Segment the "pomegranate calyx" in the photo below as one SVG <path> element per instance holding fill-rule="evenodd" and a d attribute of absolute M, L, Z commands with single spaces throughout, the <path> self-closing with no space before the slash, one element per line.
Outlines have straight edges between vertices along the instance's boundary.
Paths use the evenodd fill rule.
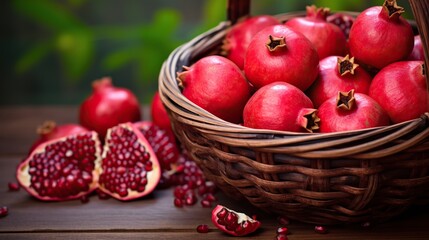
<path fill-rule="evenodd" d="M 285 37 L 277 37 L 270 35 L 269 34 L 269 39 L 266 44 L 267 47 L 270 52 L 274 52 L 278 49 L 280 49 L 286 47 L 286 44 Z"/>
<path fill-rule="evenodd" d="M 399 16 L 401 16 L 401 14 L 405 12 L 404 8 L 400 6 L 397 5 L 397 0 L 385 0 L 382 7 L 383 7 L 382 13 L 388 15 L 386 16 L 390 19 L 399 19 Z"/>
<path fill-rule="evenodd" d="M 310 5 L 312 6 L 306 6 L 306 16 L 310 18 L 318 19 L 322 20 L 326 20 L 328 15 L 330 14 L 330 8 L 322 7 L 319 8 L 314 5 Z"/>
<path fill-rule="evenodd" d="M 317 110 L 315 109 L 309 108 L 305 108 L 301 110 L 299 116 L 299 123 L 303 128 L 307 130 L 307 132 L 313 133 L 315 131 L 319 129 L 319 125 L 320 119 L 317 115 Z"/>
<path fill-rule="evenodd" d="M 176 75 L 177 73 L 177 78 L 176 78 L 179 88 L 182 89 L 185 87 L 185 80 L 186 76 L 188 73 L 190 69 L 190 67 L 186 66 L 182 66 L 183 70 L 182 72 L 177 72 Z"/>
<path fill-rule="evenodd" d="M 112 81 L 111 77 L 104 77 L 100 79 L 98 79 L 92 82 L 92 86 L 94 91 L 98 91 L 104 89 L 104 88 L 108 88 L 112 87 Z"/>
<path fill-rule="evenodd" d="M 51 120 L 48 120 L 44 122 L 39 126 L 37 127 L 36 131 L 38 135 L 46 135 L 50 133 L 54 130 L 56 126 L 56 122 Z"/>
<path fill-rule="evenodd" d="M 355 104 L 354 89 L 351 90 L 347 92 L 343 92 L 339 91 L 337 97 L 337 108 L 343 110 L 349 111 L 350 110 L 354 107 Z"/>
<path fill-rule="evenodd" d="M 348 74 L 354 75 L 354 72 L 359 65 L 354 62 L 354 57 L 352 57 L 350 58 L 348 54 L 343 58 L 339 57 L 338 58 L 338 70 L 341 76 Z"/>

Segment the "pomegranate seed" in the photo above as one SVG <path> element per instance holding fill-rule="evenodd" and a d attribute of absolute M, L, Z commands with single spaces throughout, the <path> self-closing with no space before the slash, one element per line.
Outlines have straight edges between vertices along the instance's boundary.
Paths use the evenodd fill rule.
<path fill-rule="evenodd" d="M 212 202 L 217 201 L 217 199 L 213 194 L 209 193 L 204 196 L 204 200 L 206 200 Z"/>
<path fill-rule="evenodd" d="M 207 200 L 201 200 L 201 203 L 202 207 L 206 208 L 210 208 L 211 206 L 211 202 Z"/>
<path fill-rule="evenodd" d="M 99 199 L 102 200 L 106 200 L 110 198 L 111 197 L 107 194 L 97 189 L 97 194 Z"/>
<path fill-rule="evenodd" d="M 287 235 L 288 233 L 288 228 L 286 227 L 279 227 L 276 232 L 277 232 L 278 235 L 283 234 L 283 235 Z"/>
<path fill-rule="evenodd" d="M 197 230 L 198 233 L 207 233 L 209 232 L 209 228 L 208 225 L 204 224 L 200 224 L 202 225 L 198 225 L 196 230 Z"/>
<path fill-rule="evenodd" d="M 288 224 L 290 223 L 288 218 L 281 216 L 280 215 L 277 219 L 278 223 L 282 226 L 290 225 Z"/>
<path fill-rule="evenodd" d="M 8 208 L 5 206 L 1 207 L 0 208 L 0 217 L 4 217 L 8 215 Z"/>
<path fill-rule="evenodd" d="M 10 182 L 9 181 L 8 186 L 9 191 L 18 191 L 20 188 L 19 184 L 15 182 Z"/>
<path fill-rule="evenodd" d="M 278 234 L 276 237 L 276 240 L 288 240 L 288 239 L 287 235 L 282 234 Z"/>
<path fill-rule="evenodd" d="M 328 229 L 324 226 L 315 226 L 314 231 L 315 229 L 315 232 L 322 234 L 324 234 L 328 232 Z"/>
<path fill-rule="evenodd" d="M 255 213 L 253 216 L 252 214 L 252 219 L 255 220 L 257 220 L 257 215 Z"/>
<path fill-rule="evenodd" d="M 371 223 L 369 222 L 365 222 L 360 225 L 364 228 L 367 228 L 371 226 Z"/>
<path fill-rule="evenodd" d="M 174 191 L 174 195 L 175 197 L 180 199 L 184 198 L 185 194 L 185 190 L 181 187 L 179 186 L 175 188 Z"/>
<path fill-rule="evenodd" d="M 182 208 L 183 206 L 183 201 L 181 199 L 177 198 L 175 198 L 174 201 L 174 205 L 179 208 Z"/>

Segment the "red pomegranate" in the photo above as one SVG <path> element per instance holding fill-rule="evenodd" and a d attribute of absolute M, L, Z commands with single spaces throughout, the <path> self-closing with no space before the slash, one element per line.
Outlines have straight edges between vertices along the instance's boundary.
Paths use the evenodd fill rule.
<path fill-rule="evenodd" d="M 159 127 L 172 134 L 173 133 L 170 120 L 167 112 L 162 102 L 158 91 L 156 91 L 152 99 L 151 106 L 151 114 L 152 122 Z"/>
<path fill-rule="evenodd" d="M 388 113 L 392 122 L 397 123 L 417 118 L 422 114 L 429 111 L 429 94 L 426 82 L 424 66 L 422 61 L 399 61 L 391 64 L 383 68 L 373 79 L 369 91 L 369 95 L 381 105 Z"/>
<path fill-rule="evenodd" d="M 353 89 L 357 92 L 367 94 L 371 83 L 372 77 L 367 71 L 354 62 L 354 58 L 349 58 L 349 54 L 344 57 L 332 56 L 322 59 L 319 64 L 319 73 L 318 77 L 311 87 L 306 92 L 312 101 L 315 107 L 318 108 L 323 102 L 332 97 L 337 95 L 339 90 L 345 92 Z"/>
<path fill-rule="evenodd" d="M 420 35 L 415 35 L 414 38 L 414 45 L 413 49 L 411 53 L 408 57 L 407 60 L 411 60 L 424 61 L 424 51 Z"/>
<path fill-rule="evenodd" d="M 96 132 L 91 131 L 69 135 L 65 137 L 53 139 L 38 145 L 26 159 L 17 166 L 16 176 L 19 183 L 29 194 L 41 200 L 48 201 L 61 201 L 74 199 L 78 199 L 90 193 L 98 187 L 98 172 L 96 162 L 100 158 L 101 152 L 100 143 Z"/>
<path fill-rule="evenodd" d="M 329 8 L 318 8 L 314 5 L 306 7 L 306 17 L 296 17 L 286 21 L 285 25 L 301 33 L 310 40 L 315 47 L 318 53 L 320 59 L 333 55 L 338 55 L 342 56 L 346 54 L 346 37 L 342 31 L 338 26 L 327 21 L 327 17 L 330 12 Z"/>
<path fill-rule="evenodd" d="M 236 24 L 232 26 L 226 35 L 222 47 L 222 55 L 234 62 L 241 69 L 243 69 L 244 63 L 245 54 L 248 46 L 250 42 L 254 35 L 265 27 L 273 25 L 280 24 L 280 21 L 276 18 L 272 16 L 268 15 L 257 15 L 259 16 L 246 17 Z"/>
<path fill-rule="evenodd" d="M 252 128 L 278 130 L 300 132 L 312 132 L 318 129 L 318 119 L 315 113 L 316 112 L 311 101 L 301 90 L 290 84 L 283 82 L 274 82 L 259 89 L 249 100 L 245 107 L 243 112 L 244 126 Z"/>
<path fill-rule="evenodd" d="M 101 139 L 103 139 L 108 129 L 117 125 L 120 123 L 129 122 L 135 122 L 140 120 L 141 118 L 140 106 L 138 100 L 130 90 L 113 86 L 111 78 L 107 77 L 101 79 L 93 82 L 93 93 L 88 98 L 84 100 L 80 107 L 79 120 L 80 118 L 80 124 L 85 127 L 98 133 Z"/>
<path fill-rule="evenodd" d="M 400 16 L 404 12 L 404 8 L 398 6 L 396 0 L 385 0 L 383 6 L 377 6 L 371 7 L 365 10 L 358 15 L 350 31 L 349 42 L 350 53 L 361 63 L 380 69 L 391 63 L 407 58 L 413 49 L 414 37 L 413 31 L 411 25 Z"/>
<path fill-rule="evenodd" d="M 329 99 L 322 104 L 318 109 L 317 115 L 320 118 L 319 129 L 321 133 L 335 132 L 355 130 L 389 125 L 390 120 L 387 113 L 377 102 L 367 95 L 360 93 L 355 93 L 353 89 L 347 92 L 338 92 L 338 95 Z"/>
<path fill-rule="evenodd" d="M 182 90 L 183 95 L 192 102 L 223 120 L 239 124 L 242 120 L 242 112 L 245 105 L 251 94 L 251 88 L 249 84 L 246 80 L 241 70 L 230 60 L 221 56 L 212 55 L 204 57 L 200 59 L 190 67 L 185 67 L 183 72 L 178 73 L 177 79 Z"/>

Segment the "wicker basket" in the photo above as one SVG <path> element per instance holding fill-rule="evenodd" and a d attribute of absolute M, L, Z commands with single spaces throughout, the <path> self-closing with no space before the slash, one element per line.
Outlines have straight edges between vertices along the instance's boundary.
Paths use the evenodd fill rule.
<path fill-rule="evenodd" d="M 207 178 L 213 181 L 226 194 L 236 199 L 245 199 L 258 208 L 304 222 L 319 224 L 329 224 L 384 221 L 399 214 L 413 204 L 429 204 L 429 113 L 424 114 L 421 118 L 380 128 L 325 134 L 296 133 L 292 132 L 252 129 L 227 122 L 216 117 L 186 99 L 181 93 L 176 81 L 176 73 L 182 70 L 183 65 L 189 65 L 197 59 L 208 54 L 217 53 L 228 28 L 239 17 L 249 12 L 249 1 L 232 0 L 228 2 L 228 21 L 222 22 L 216 27 L 200 35 L 173 51 L 162 67 L 159 80 L 159 89 L 161 98 L 170 116 L 174 131 L 180 141 L 191 156 L 203 170 Z M 426 63 L 428 63 L 428 32 L 429 2 L 425 0 L 410 0 L 414 15 L 425 47 Z M 278 15 L 282 21 L 303 13 L 291 13 Z"/>

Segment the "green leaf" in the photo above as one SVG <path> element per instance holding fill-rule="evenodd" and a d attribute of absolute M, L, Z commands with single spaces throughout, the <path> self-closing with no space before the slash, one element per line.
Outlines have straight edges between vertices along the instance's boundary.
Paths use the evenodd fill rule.
<path fill-rule="evenodd" d="M 69 11 L 65 8 L 57 3 L 47 0 L 13 0 L 12 5 L 15 10 L 20 13 L 41 25 L 42 25 L 55 31 L 63 31 L 68 29 L 72 29 L 81 28 L 85 27 L 83 23 L 78 19 Z"/>
<path fill-rule="evenodd" d="M 47 55 L 50 50 L 52 50 L 52 45 L 48 42 L 43 42 L 41 43 L 37 43 L 27 52 L 18 60 L 15 66 L 15 69 L 17 73 L 21 74 L 26 72 L 36 65 L 43 57 Z"/>
<path fill-rule="evenodd" d="M 71 83 L 74 83 L 80 80 L 80 78 L 86 71 L 90 65 L 93 58 L 94 52 L 94 45 L 93 36 L 90 32 L 84 31 L 76 31 L 72 32 L 64 32 L 58 36 L 57 45 L 62 63 L 63 68 Z"/>
<path fill-rule="evenodd" d="M 110 70 L 115 70 L 120 68 L 134 60 L 138 55 L 135 53 L 137 53 L 136 48 L 127 48 L 129 49 L 124 49 L 111 53 L 103 60 L 102 64 L 105 69 Z"/>

